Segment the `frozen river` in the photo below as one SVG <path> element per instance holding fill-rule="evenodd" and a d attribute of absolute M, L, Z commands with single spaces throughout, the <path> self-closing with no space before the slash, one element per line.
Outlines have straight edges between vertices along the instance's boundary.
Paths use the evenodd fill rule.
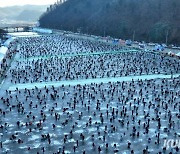
<path fill-rule="evenodd" d="M 178 144 L 172 148 L 163 147 L 166 139 L 180 140 L 180 125 L 179 121 L 180 117 L 180 72 L 179 68 L 180 64 L 179 60 L 173 57 L 169 57 L 151 52 L 118 46 L 113 46 L 98 42 L 60 35 L 48 35 L 40 36 L 33 33 L 25 34 L 14 34 L 17 38 L 18 43 L 14 57 L 6 73 L 0 89 L 0 153 L 8 153 L 12 154 L 27 153 L 43 153 L 47 154 L 56 153 L 63 153 L 67 154 L 74 153 L 81 153 L 85 154 L 96 153 L 109 154 L 116 153 L 120 154 L 175 153 L 179 153 Z"/>

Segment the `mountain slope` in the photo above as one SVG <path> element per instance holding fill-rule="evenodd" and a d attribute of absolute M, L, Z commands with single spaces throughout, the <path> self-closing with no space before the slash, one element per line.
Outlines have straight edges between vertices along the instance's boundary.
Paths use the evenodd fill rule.
<path fill-rule="evenodd" d="M 83 32 L 87 32 L 98 35 L 104 35 L 104 34 L 126 39 L 132 39 L 133 34 L 135 34 L 135 40 L 141 40 L 159 42 L 166 42 L 166 38 L 168 38 L 168 43 L 173 43 L 180 44 L 180 0 L 69 0 L 62 4 L 57 6 L 53 9 L 43 15 L 40 19 L 40 23 L 42 27 L 54 28 L 68 30 L 76 30 L 81 27 Z"/>
<path fill-rule="evenodd" d="M 33 21 L 37 21 L 42 14 L 43 12 L 39 10 L 25 10 L 23 11 L 19 14 L 19 15 L 15 17 L 16 20 L 25 21 L 31 21 L 29 22 Z"/>
<path fill-rule="evenodd" d="M 12 20 L 25 21 L 29 21 L 33 22 L 38 20 L 41 14 L 43 14 L 46 10 L 48 6 L 46 5 L 25 5 L 23 6 L 18 6 L 4 7 L 0 7 L 0 20 L 4 20 L 8 21 Z"/>

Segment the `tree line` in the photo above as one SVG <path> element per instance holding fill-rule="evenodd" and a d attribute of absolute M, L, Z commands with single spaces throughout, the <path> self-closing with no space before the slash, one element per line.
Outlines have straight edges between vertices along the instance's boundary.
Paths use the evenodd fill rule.
<path fill-rule="evenodd" d="M 127 39 L 134 39 L 138 41 L 142 41 L 151 42 L 180 44 L 180 0 L 67 0 L 65 3 L 57 4 L 50 9 L 39 18 L 40 26 L 47 28 L 60 29 L 77 32 L 80 29 L 84 33 L 105 36 L 110 36 L 118 38 Z"/>

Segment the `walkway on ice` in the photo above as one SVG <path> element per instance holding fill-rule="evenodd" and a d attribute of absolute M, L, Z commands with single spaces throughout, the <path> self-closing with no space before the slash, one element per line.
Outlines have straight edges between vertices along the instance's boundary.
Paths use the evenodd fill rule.
<path fill-rule="evenodd" d="M 35 87 L 39 88 L 50 87 L 52 86 L 57 87 L 64 85 L 65 86 L 70 86 L 68 85 L 74 86 L 79 84 L 82 85 L 95 83 L 96 84 L 104 83 L 115 82 L 131 81 L 134 80 L 134 81 L 141 80 L 147 80 L 158 79 L 169 78 L 176 77 L 174 78 L 180 77 L 180 74 L 167 75 L 161 74 L 152 74 L 154 75 L 150 75 L 132 76 L 121 77 L 113 78 L 102 78 L 90 79 L 74 80 L 62 81 L 44 82 L 28 83 L 22 84 L 18 84 L 10 86 L 8 90 L 13 91 L 15 91 L 17 87 L 19 90 L 27 88 L 28 89 L 34 89 Z"/>
<path fill-rule="evenodd" d="M 86 53 L 72 54 L 56 55 L 51 56 L 53 55 L 41 56 L 36 56 L 27 58 L 23 58 L 15 57 L 15 60 L 18 61 L 23 61 L 27 60 L 30 61 L 42 59 L 42 60 L 46 59 L 57 58 L 65 58 L 69 57 L 84 56 L 98 55 L 111 54 L 117 54 L 121 53 L 136 52 L 141 52 L 141 50 L 131 49 L 133 50 L 125 50 L 123 49 L 119 51 L 112 51 L 100 52 Z"/>

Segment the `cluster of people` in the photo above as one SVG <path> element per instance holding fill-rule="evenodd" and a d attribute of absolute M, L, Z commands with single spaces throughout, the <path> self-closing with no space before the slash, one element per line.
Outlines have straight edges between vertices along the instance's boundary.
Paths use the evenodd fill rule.
<path fill-rule="evenodd" d="M 140 153 L 180 153 L 179 147 L 168 149 L 163 146 L 165 139 L 179 139 L 180 119 L 180 77 L 166 79 L 138 80 L 103 83 L 103 77 L 110 77 L 159 73 L 179 73 L 179 61 L 171 57 L 163 57 L 160 55 L 147 52 L 126 53 L 69 57 L 67 58 L 60 58 L 56 57 L 52 59 L 27 60 L 27 57 L 52 54 L 53 50 L 35 52 L 36 46 L 32 47 L 32 54 L 30 54 L 31 43 L 26 42 L 32 42 L 44 44 L 58 42 L 58 40 L 50 40 L 50 38 L 58 38 L 64 40 L 68 40 L 64 45 L 74 44 L 70 40 L 76 40 L 75 46 L 78 42 L 86 42 L 83 46 L 87 43 L 89 49 L 93 45 L 87 40 L 79 40 L 72 38 L 66 38 L 55 35 L 56 36 L 43 36 L 35 38 L 28 38 L 20 40 L 24 45 L 20 47 L 20 51 L 15 55 L 22 58 L 24 54 L 26 60 L 13 62 L 11 67 L 7 74 L 4 84 L 10 81 L 14 84 L 19 83 L 46 81 L 52 81 L 94 78 L 102 78 L 102 84 L 91 83 L 91 84 L 62 86 L 58 87 L 51 86 L 42 88 L 34 87 L 34 89 L 17 89 L 14 91 L 7 90 L 0 93 L 0 150 L 9 153 L 57 153 L 84 153 L 129 153 L 133 154 Z M 25 44 L 27 44 L 28 51 L 26 53 L 26 48 Z"/>
<path fill-rule="evenodd" d="M 20 57 L 22 58 L 26 58 L 40 56 L 45 56 L 64 55 L 68 55 L 86 53 L 92 53 L 110 51 L 118 51 L 123 49 L 124 50 L 128 50 L 127 48 L 118 46 L 119 45 L 113 45 L 105 44 L 101 42 L 97 42 L 90 40 L 86 40 L 72 37 L 68 36 L 58 35 L 48 35 L 44 36 L 26 38 L 23 38 L 19 39 L 20 45 L 21 43 L 20 53 Z"/>
<path fill-rule="evenodd" d="M 142 80 L 127 82 L 122 82 L 103 84 L 98 84 L 70 86 L 62 86 L 58 88 L 50 87 L 45 87 L 42 89 L 35 88 L 31 90 L 30 89 L 18 90 L 14 92 L 8 91 L 1 98 L 1 107 L 0 111 L 1 119 L 1 128 L 0 126 L 2 149 L 9 151 L 26 151 L 28 150 L 34 153 L 48 152 L 55 153 L 88 153 L 92 152 L 99 153 L 117 153 L 123 151 L 127 151 L 127 153 L 146 153 L 155 151 L 160 152 L 167 151 L 163 144 L 163 140 L 170 138 L 177 139 L 180 135 L 178 131 L 180 128 L 179 117 L 180 119 L 179 92 L 180 85 L 179 78 L 169 79 L 148 80 L 142 81 Z M 179 151 L 178 147 L 170 150 Z"/>
<path fill-rule="evenodd" d="M 56 36 L 47 36 L 37 37 L 23 41 L 22 41 L 19 53 L 19 60 L 17 60 L 11 68 L 9 77 L 12 83 L 24 83 L 56 81 L 69 80 L 74 80 L 87 79 L 116 77 L 129 76 L 134 76 L 156 74 L 175 74 L 180 73 L 179 66 L 180 68 L 180 60 L 173 58 L 164 56 L 150 52 L 119 52 L 113 53 L 113 51 L 122 51 L 121 47 L 99 43 L 95 44 L 95 42 L 87 40 L 80 40 L 73 38 L 62 36 Z M 43 55 L 52 55 L 49 57 L 43 59 Z M 108 51 L 112 51 L 112 53 L 104 54 L 102 53 Z M 81 53 L 87 53 L 87 55 L 77 55 Z M 40 48 L 47 48 L 46 51 L 39 49 Z M 98 52 L 98 54 L 91 55 L 90 52 L 94 53 Z M 65 56 L 63 57 L 59 56 L 60 54 Z M 73 52 L 76 54 L 72 56 Z M 33 40 L 34 44 L 31 44 Z M 46 46 L 49 44 L 49 47 Z M 23 57 L 27 57 L 23 59 Z"/>

